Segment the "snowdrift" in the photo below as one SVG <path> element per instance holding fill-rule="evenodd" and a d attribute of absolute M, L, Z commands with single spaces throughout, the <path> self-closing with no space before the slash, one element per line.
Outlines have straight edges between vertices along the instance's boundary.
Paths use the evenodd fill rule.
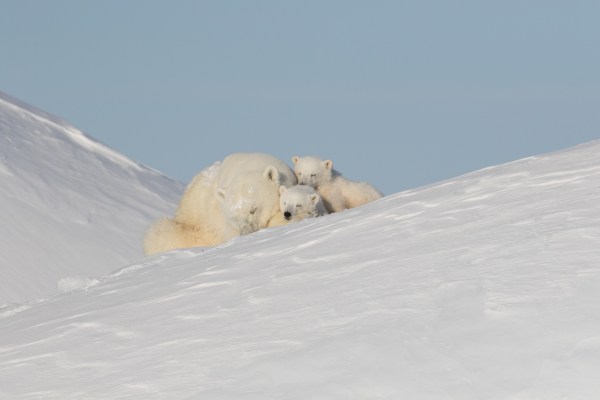
<path fill-rule="evenodd" d="M 215 248 L 180 250 L 149 258 L 90 283 L 89 287 L 35 304 L 5 310 L 0 316 L 0 397 L 10 399 L 298 399 L 589 399 L 600 394 L 600 161 L 600 141 L 561 152 L 534 157 L 476 172 L 431 186 L 386 197 L 367 206 L 242 237 Z"/>
<path fill-rule="evenodd" d="M 0 307 L 6 303 L 22 303 L 55 293 L 60 279 L 64 277 L 105 275 L 142 257 L 141 242 L 145 228 L 157 217 L 172 213 L 181 193 L 182 185 L 96 142 L 69 124 L 0 92 Z"/>

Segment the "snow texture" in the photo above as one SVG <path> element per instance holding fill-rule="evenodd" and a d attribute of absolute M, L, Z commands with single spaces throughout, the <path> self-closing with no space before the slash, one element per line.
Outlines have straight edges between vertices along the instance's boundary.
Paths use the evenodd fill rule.
<path fill-rule="evenodd" d="M 389 196 L 365 206 L 287 226 L 259 231 L 213 248 L 184 249 L 150 257 L 103 276 L 90 285 L 77 280 L 70 291 L 39 302 L 4 308 L 0 313 L 0 399 L 174 399 L 197 400 L 448 399 L 593 399 L 600 393 L 600 165 L 600 141 L 575 148 L 497 166 L 426 187 Z M 116 186 L 113 195 L 128 198 L 132 186 Z M 64 235 L 60 222 L 48 226 Z M 66 175 L 71 188 L 81 184 Z"/>
<path fill-rule="evenodd" d="M 78 290 L 86 289 L 100 282 L 99 279 L 82 276 L 73 276 L 60 279 L 57 284 L 59 291 L 64 292 L 70 292 Z"/>
<path fill-rule="evenodd" d="M 141 258 L 143 254 L 141 243 L 145 228 L 158 217 L 171 214 L 183 188 L 177 183 L 149 168 L 136 163 L 88 137 L 67 123 L 23 103 L 0 92 L 0 253 L 0 306 L 31 301 L 58 292 L 57 284 L 61 278 L 78 275 L 101 276 Z"/>

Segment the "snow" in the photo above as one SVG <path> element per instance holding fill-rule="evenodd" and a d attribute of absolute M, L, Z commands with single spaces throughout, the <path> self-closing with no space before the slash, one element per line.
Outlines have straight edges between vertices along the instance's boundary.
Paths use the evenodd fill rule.
<path fill-rule="evenodd" d="M 426 187 L 392 195 L 359 208 L 245 235 L 217 247 L 178 250 L 139 260 L 109 273 L 92 275 L 85 273 L 63 275 L 66 293 L 0 310 L 0 399 L 263 399 L 594 399 L 600 391 L 600 153 L 600 141 L 578 147 L 497 166 Z M 115 196 L 128 197 L 130 187 L 117 186 Z M 58 222 L 48 227 L 66 234 Z"/>
<path fill-rule="evenodd" d="M 136 163 L 88 137 L 71 125 L 0 92 L 0 241 L 2 248 L 0 254 L 0 305 L 33 301 L 58 292 L 57 284 L 61 278 L 78 275 L 93 276 L 105 275 L 117 268 L 142 258 L 141 236 L 149 223 L 160 216 L 171 214 L 183 186 L 147 167 Z"/>
<path fill-rule="evenodd" d="M 62 278 L 58 281 L 57 286 L 58 290 L 62 292 L 70 292 L 74 291 L 88 288 L 100 282 L 99 279 L 82 276 L 72 276 L 68 277 Z"/>

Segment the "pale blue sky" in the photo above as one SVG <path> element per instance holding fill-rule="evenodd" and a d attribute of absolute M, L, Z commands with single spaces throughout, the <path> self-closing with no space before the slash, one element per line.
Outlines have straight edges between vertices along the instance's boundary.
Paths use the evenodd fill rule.
<path fill-rule="evenodd" d="M 492 165 L 589 141 L 600 137 L 600 2 L 596 1 L 277 1 L 166 1 L 0 0 L 0 90 L 67 120 L 91 136 L 133 158 L 184 182 L 204 167 L 235 151 L 264 151 L 290 162 L 292 155 L 316 155 L 332 159 L 336 168 L 349 178 L 369 181 L 388 194 L 427 184 Z"/>

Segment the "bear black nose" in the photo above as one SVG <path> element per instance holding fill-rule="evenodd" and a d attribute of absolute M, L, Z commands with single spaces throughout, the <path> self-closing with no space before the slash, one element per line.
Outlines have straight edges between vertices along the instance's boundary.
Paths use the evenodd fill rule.
<path fill-rule="evenodd" d="M 287 212 L 284 212 L 284 218 L 286 219 L 290 219 L 291 217 L 291 213 L 289 211 L 285 211 Z"/>

